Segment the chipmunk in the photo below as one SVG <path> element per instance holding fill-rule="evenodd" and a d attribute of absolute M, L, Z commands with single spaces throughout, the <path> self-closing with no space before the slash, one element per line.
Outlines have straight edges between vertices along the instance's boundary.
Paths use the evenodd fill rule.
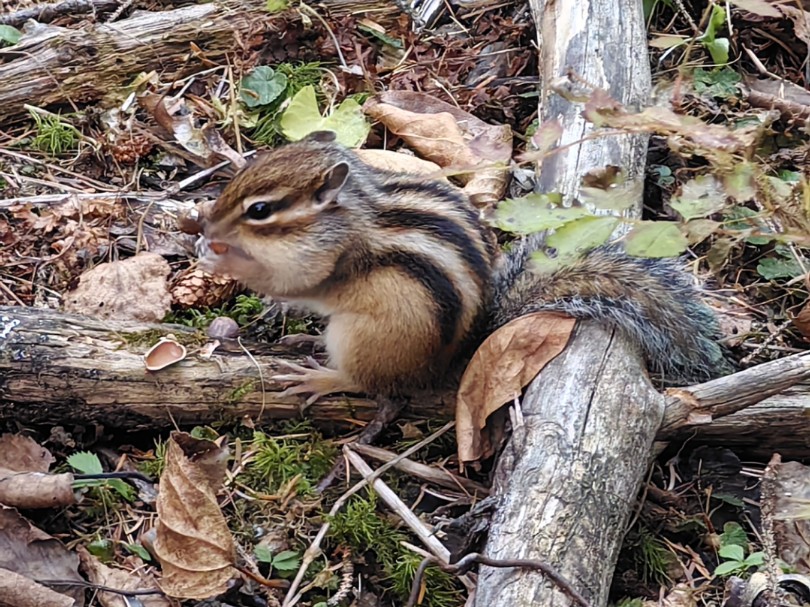
<path fill-rule="evenodd" d="M 383 396 L 405 395 L 441 384 L 465 362 L 488 332 L 524 313 L 543 309 L 563 311 L 577 318 L 595 318 L 623 329 L 644 351 L 651 367 L 677 379 L 705 379 L 723 362 L 714 315 L 700 300 L 698 289 L 674 261 L 631 258 L 610 247 L 595 250 L 582 259 L 549 276 L 534 273 L 528 257 L 541 244 L 538 236 L 525 239 L 501 256 L 490 232 L 463 193 L 449 183 L 376 169 L 364 164 L 355 153 L 336 143 L 334 133 L 318 132 L 303 140 L 270 151 L 239 172 L 215 202 L 202 211 L 199 247 L 203 268 L 235 277 L 257 293 L 301 304 L 329 320 L 324 336 L 329 366 L 293 367 L 294 373 L 276 376 L 277 380 L 294 384 L 283 394 L 310 394 L 310 403 L 326 393 L 349 392 Z"/>

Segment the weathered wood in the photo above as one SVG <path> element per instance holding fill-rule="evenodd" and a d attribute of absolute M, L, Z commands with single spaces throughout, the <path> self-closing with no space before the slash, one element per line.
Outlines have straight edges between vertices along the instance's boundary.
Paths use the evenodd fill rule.
<path fill-rule="evenodd" d="M 26 423 L 82 423 L 94 421 L 110 427 L 132 430 L 140 428 L 198 424 L 249 416 L 255 420 L 299 417 L 303 399 L 277 397 L 282 387 L 268 379 L 273 373 L 286 371 L 279 361 L 286 360 L 301 362 L 301 357 L 285 347 L 245 345 L 253 355 L 255 363 L 240 350 L 233 353 L 218 351 L 207 361 L 196 352 L 204 340 L 185 327 L 108 322 L 33 308 L 0 307 L 0 418 L 15 418 Z M 306 410 L 306 416 L 329 431 L 359 425 L 373 418 L 377 406 L 371 400 L 352 397 L 331 397 L 320 400 Z M 190 354 L 186 360 L 155 373 L 146 371 L 141 357 L 151 345 L 168 332 L 172 332 L 188 347 Z M 451 411 L 439 399 L 418 403 L 418 416 L 449 417 Z M 263 391 L 259 368 L 264 381 Z"/>
<path fill-rule="evenodd" d="M 694 430 L 712 423 L 716 419 L 738 412 L 770 396 L 779 395 L 792 388 L 799 382 L 810 379 L 810 353 L 802 353 L 759 365 L 735 374 L 690 387 L 669 390 L 663 424 L 658 432 L 658 440 L 691 434 Z M 808 414 L 807 423 L 810 430 L 810 398 L 804 403 Z"/>
<path fill-rule="evenodd" d="M 524 426 L 516 431 L 497 466 L 494 492 L 502 497 L 492 522 L 485 551 L 486 556 L 497 559 L 538 558 L 550 564 L 596 607 L 606 604 L 613 571 L 633 503 L 650 458 L 655 434 L 663 414 L 664 399 L 649 386 L 636 351 L 620 336 L 612 335 L 590 322 L 580 326 L 565 353 L 544 369 L 528 390 L 523 403 Z M 614 99 L 631 106 L 646 105 L 650 90 L 650 74 L 642 9 L 639 0 L 597 0 L 593 2 L 530 0 L 539 38 L 541 74 L 540 122 L 558 118 L 564 130 L 559 146 L 570 146 L 542 162 L 537 189 L 543 192 L 561 191 L 567 202 L 576 197 L 584 173 L 611 165 L 622 167 L 637 183 L 643 179 L 647 145 L 646 136 L 626 136 L 585 140 L 593 128 L 581 117 L 581 108 L 552 93 L 552 88 L 570 69 L 592 85 L 606 88 Z M 475 605 L 480 606 L 571 605 L 571 600 L 534 571 L 481 567 Z M 640 199 L 628 214 L 639 216 Z"/>
<path fill-rule="evenodd" d="M 216 0 L 212 2 L 158 12 L 136 12 L 132 17 L 107 24 L 92 24 L 76 29 L 46 26 L 22 38 L 18 45 L 0 49 L 0 122 L 5 123 L 26 115 L 23 103 L 40 107 L 78 105 L 104 97 L 130 83 L 136 75 L 156 70 L 163 82 L 171 82 L 216 65 L 229 65 L 227 55 L 233 53 L 235 46 L 259 33 L 272 30 L 279 17 L 268 12 L 262 0 Z M 377 0 L 352 1 L 335 0 L 322 3 L 336 15 L 380 11 L 381 3 Z M 383 15 L 392 15 L 389 8 Z"/>

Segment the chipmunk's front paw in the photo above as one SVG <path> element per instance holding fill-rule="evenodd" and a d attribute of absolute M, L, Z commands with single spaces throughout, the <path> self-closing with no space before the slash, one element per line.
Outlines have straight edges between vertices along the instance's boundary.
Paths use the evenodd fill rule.
<path fill-rule="evenodd" d="M 307 363 L 310 368 L 286 361 L 281 362 L 295 373 L 277 375 L 271 378 L 275 381 L 288 384 L 292 384 L 277 396 L 283 397 L 304 394 L 310 394 L 303 409 L 309 406 L 323 396 L 338 392 L 356 392 L 361 390 L 338 370 L 325 367 L 309 356 Z"/>

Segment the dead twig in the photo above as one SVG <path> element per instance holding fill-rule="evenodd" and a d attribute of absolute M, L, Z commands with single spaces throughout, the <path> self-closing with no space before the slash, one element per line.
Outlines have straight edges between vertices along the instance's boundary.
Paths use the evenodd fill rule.
<path fill-rule="evenodd" d="M 548 564 L 536 559 L 492 559 L 478 553 L 472 553 L 465 556 L 454 564 L 443 563 L 435 557 L 427 557 L 423 559 L 415 573 L 409 598 L 406 607 L 414 607 L 419 596 L 424 573 L 428 566 L 434 564 L 444 571 L 454 575 L 464 575 L 476 564 L 501 568 L 521 568 L 539 571 L 551 581 L 574 602 L 582 607 L 589 607 L 589 603 L 572 585 L 567 579 L 558 573 Z"/>

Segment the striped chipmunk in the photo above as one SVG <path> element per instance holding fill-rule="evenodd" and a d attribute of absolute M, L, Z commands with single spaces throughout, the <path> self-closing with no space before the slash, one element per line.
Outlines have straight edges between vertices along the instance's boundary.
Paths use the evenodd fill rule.
<path fill-rule="evenodd" d="M 496 249 L 492 235 L 463 193 L 445 181 L 375 169 L 362 162 L 354 152 L 336 143 L 334 133 L 318 132 L 303 140 L 271 150 L 240 171 L 213 204 L 203 209 L 199 222 L 203 234 L 198 244 L 203 269 L 232 276 L 260 294 L 301 305 L 328 320 L 324 336 L 329 366 L 292 367 L 291 372 L 274 378 L 291 385 L 283 394 L 308 394 L 310 403 L 323 395 L 338 392 L 364 393 L 374 396 L 405 396 L 450 382 L 488 332 L 523 314 L 541 310 L 558 310 L 579 318 L 597 319 L 625 331 L 644 352 L 650 367 L 674 381 L 705 380 L 725 368 L 714 315 L 703 302 L 691 276 L 674 260 L 631 258 L 613 246 L 596 249 L 578 261 L 550 275 L 533 272 L 528 256 L 541 245 L 539 237 L 527 237 L 503 255 Z"/>

